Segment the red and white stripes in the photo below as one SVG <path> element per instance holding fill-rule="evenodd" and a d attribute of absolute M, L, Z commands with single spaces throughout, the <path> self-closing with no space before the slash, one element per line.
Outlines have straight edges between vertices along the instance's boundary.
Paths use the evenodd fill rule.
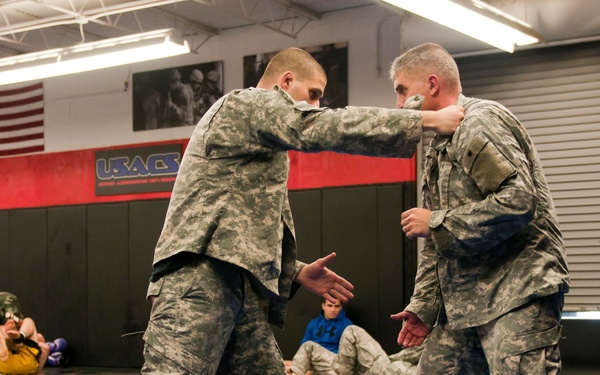
<path fill-rule="evenodd" d="M 44 115 L 43 82 L 33 83 L 29 82 L 24 84 L 0 87 L 0 157 L 24 154 L 44 151 Z"/>

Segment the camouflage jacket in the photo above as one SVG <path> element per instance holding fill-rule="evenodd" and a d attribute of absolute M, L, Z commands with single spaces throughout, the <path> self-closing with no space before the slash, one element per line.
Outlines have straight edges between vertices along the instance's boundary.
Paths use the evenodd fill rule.
<path fill-rule="evenodd" d="M 307 152 L 332 151 L 363 155 L 411 158 L 422 135 L 422 113 L 412 110 L 395 110 L 366 107 L 349 107 L 342 109 L 317 108 L 304 102 L 296 102 L 284 91 L 276 88 L 272 90 L 250 89 L 233 91 L 216 102 L 196 126 L 182 160 L 167 213 L 165 224 L 155 251 L 154 264 L 181 252 L 195 252 L 228 262 L 248 270 L 271 294 L 269 319 L 274 324 L 282 326 L 293 280 L 304 264 L 296 261 L 296 250 L 294 226 L 288 200 L 287 184 L 289 169 L 288 149 Z"/>
<path fill-rule="evenodd" d="M 461 96 L 457 104 L 465 107 L 465 119 L 452 137 L 435 136 L 427 150 L 422 183 L 423 205 L 432 212 L 429 223 L 432 235 L 425 239 L 424 247 L 419 259 L 415 291 L 407 310 L 414 312 L 431 328 L 442 305 L 445 310 L 450 328 L 457 329 L 482 325 L 535 298 L 562 291 L 567 292 L 569 280 L 564 247 L 552 200 L 537 152 L 525 129 L 509 111 L 498 103 Z"/>

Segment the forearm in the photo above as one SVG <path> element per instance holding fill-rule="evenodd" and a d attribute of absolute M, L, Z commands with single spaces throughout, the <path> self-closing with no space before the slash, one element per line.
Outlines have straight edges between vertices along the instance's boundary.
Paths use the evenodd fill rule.
<path fill-rule="evenodd" d="M 264 120 L 250 123 L 252 130 L 261 145 L 270 149 L 293 150 L 308 152 L 330 151 L 369 156 L 404 157 L 412 157 L 422 136 L 422 123 L 423 115 L 421 111 L 409 110 L 388 109 L 373 107 L 348 107 L 340 109 L 318 108 L 303 102 L 295 102 L 284 92 L 274 90 L 257 93 L 254 97 L 255 107 Z M 286 113 L 283 121 L 282 113 Z"/>
<path fill-rule="evenodd" d="M 19 330 L 25 337 L 25 339 L 32 339 L 32 338 L 36 332 L 36 328 L 34 323 L 32 319 L 29 318 L 25 318 L 22 325 Z"/>
<path fill-rule="evenodd" d="M 314 113 L 301 119 L 305 123 L 301 127 L 307 131 L 301 134 L 304 148 L 308 151 L 330 151 L 369 156 L 411 157 L 414 153 L 422 135 L 423 114 L 419 111 L 409 110 L 394 110 L 372 107 L 348 107 L 341 110 L 329 110 Z"/>
<path fill-rule="evenodd" d="M 440 254 L 449 259 L 471 254 L 485 252 L 521 231 L 533 218 L 537 201 L 536 197 L 529 192 L 512 189 L 507 189 L 503 191 L 492 195 L 480 202 L 468 204 L 449 210 L 440 210 L 432 212 L 429 224 L 431 228 L 431 238 Z"/>
<path fill-rule="evenodd" d="M 437 121 L 437 112 L 433 111 L 422 111 L 423 117 L 423 123 L 422 127 L 423 131 L 432 131 L 435 129 L 435 125 Z"/>

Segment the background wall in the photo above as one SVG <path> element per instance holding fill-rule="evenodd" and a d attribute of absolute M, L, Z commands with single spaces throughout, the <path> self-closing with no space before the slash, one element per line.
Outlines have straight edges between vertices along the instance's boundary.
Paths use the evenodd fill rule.
<path fill-rule="evenodd" d="M 9 260 L 0 262 L 0 289 L 12 291 L 21 298 L 28 315 L 34 317 L 48 338 L 64 337 L 70 342 L 72 365 L 123 367 L 141 365 L 141 335 L 120 336 L 145 329 L 150 306 L 144 300 L 155 243 L 162 227 L 167 199 L 137 200 L 133 197 L 123 202 L 40 207 L 0 210 L 0 258 Z M 81 170 L 69 168 L 69 160 L 79 167 L 78 157 L 97 148 L 185 139 L 191 135 L 193 127 L 174 128 L 132 132 L 132 99 L 129 81 L 132 73 L 220 60 L 224 63 L 224 92 L 241 87 L 243 80 L 243 56 L 295 46 L 302 47 L 348 41 L 349 105 L 372 105 L 394 107 L 395 99 L 386 69 L 399 51 L 399 21 L 374 5 L 368 10 L 327 14 L 319 23 L 312 23 L 294 40 L 260 27 L 225 31 L 202 46 L 198 54 L 44 80 L 45 154 L 65 154 L 61 168 L 45 172 L 57 177 Z M 389 314 L 400 311 L 410 295 L 415 266 L 414 242 L 405 244 L 398 229 L 399 214 L 405 205 L 414 206 L 414 183 L 407 183 L 293 191 L 290 195 L 297 220 L 300 259 L 310 261 L 334 250 L 340 255 L 333 266 L 355 284 L 358 297 L 347 307 L 350 318 L 370 331 L 391 352 L 398 350 L 394 340 L 400 326 L 389 327 Z M 301 291 L 292 305 L 286 330 L 277 333 L 284 355 L 290 359 L 297 348 L 307 322 L 319 313 L 320 299 Z M 16 176 L 12 165 L 22 165 L 25 172 L 12 186 L 23 186 L 35 181 L 35 170 L 26 167 L 37 159 L 33 157 L 0 158 L 0 170 Z M 64 197 L 75 194 L 81 186 L 72 183 L 56 187 Z M 410 179 L 414 180 L 414 159 L 410 166 Z M 413 246 L 412 252 L 402 252 L 404 246 Z M 9 202 L 2 202 L 4 207 L 16 208 Z M 381 42 L 387 47 L 378 51 Z"/>
<path fill-rule="evenodd" d="M 220 60 L 224 62 L 224 92 L 243 87 L 243 56 L 264 52 L 270 52 L 293 46 L 303 47 L 340 42 L 348 42 L 349 105 L 374 105 L 392 108 L 395 104 L 395 98 L 387 70 L 400 49 L 400 24 L 397 18 L 388 16 L 382 7 L 374 6 L 366 9 L 327 14 L 318 22 L 310 23 L 296 39 L 277 34 L 270 30 L 258 26 L 224 31 L 218 36 L 210 39 L 195 54 L 85 73 L 69 76 L 44 79 L 46 152 L 84 149 L 174 139 L 189 138 L 194 127 L 173 128 L 132 132 L 132 94 L 130 89 L 125 90 L 125 82 L 129 81 L 131 73 L 154 70 Z M 381 51 L 377 51 L 377 45 L 382 45 Z M 376 70 L 380 60 L 381 71 Z M 378 41 L 378 29 L 382 39 Z"/>
<path fill-rule="evenodd" d="M 50 341 L 60 336 L 68 340 L 70 365 L 121 367 L 137 367 L 142 365 L 142 333 L 148 321 L 150 306 L 145 300 L 154 248 L 164 221 L 168 199 L 0 211 L 0 265 L 0 290 L 9 290 L 19 297 L 25 312 L 35 320 L 40 330 Z M 347 305 L 348 316 L 378 339 L 391 354 L 399 349 L 395 343 L 400 326 L 389 318 L 390 314 L 400 311 L 412 292 L 416 259 L 416 242 L 404 240 L 398 230 L 399 213 L 415 204 L 414 183 L 361 186 L 290 192 L 291 206 L 296 219 L 300 260 L 309 262 L 335 251 L 338 255 L 331 268 L 354 283 L 356 298 Z M 285 331 L 277 330 L 277 338 L 285 358 L 291 359 L 297 349 L 307 323 L 320 312 L 320 298 L 301 289 L 290 307 Z"/>
<path fill-rule="evenodd" d="M 41 329 L 49 338 L 66 337 L 70 342 L 74 364 L 119 367 L 140 365 L 141 340 L 139 335 L 120 336 L 144 329 L 149 307 L 144 300 L 153 248 L 161 228 L 167 203 L 166 199 L 139 201 L 133 199 L 123 202 L 0 210 L 0 289 L 14 291 L 22 300 L 28 313 L 38 321 Z M 193 127 L 132 132 L 132 101 L 129 81 L 132 73 L 220 60 L 224 61 L 224 84 L 226 92 L 243 85 L 243 56 L 294 46 L 301 47 L 348 41 L 349 104 L 393 107 L 396 100 L 386 71 L 392 59 L 400 53 L 402 43 L 408 48 L 425 41 L 417 34 L 401 40 L 400 20 L 375 7 L 327 14 L 318 22 L 310 23 L 295 40 L 259 27 L 229 30 L 211 39 L 198 50 L 198 54 L 44 80 L 46 151 L 50 153 L 189 138 Z M 415 199 L 414 182 L 295 191 L 289 195 L 296 218 L 301 260 L 310 260 L 335 250 L 340 256 L 333 268 L 345 275 L 357 286 L 357 299 L 347 306 L 350 317 L 380 340 L 389 353 L 396 351 L 395 340 L 399 327 L 388 319 L 389 315 L 402 309 L 410 292 L 414 266 L 414 252 L 400 235 L 396 216 Z M 600 365 L 590 349 L 598 346 L 597 323 L 588 321 L 565 322 L 563 349 L 566 375 L 569 367 L 580 364 L 600 370 Z M 289 358 L 295 349 L 307 321 L 318 313 L 319 300 L 301 291 L 291 306 L 286 331 L 276 332 L 285 356 Z M 4 165 L 23 160 L 19 158 L 2 158 L 0 162 L 0 173 Z M 65 191 L 77 191 L 78 185 L 62 186 Z M 60 173 L 70 173 L 66 164 Z"/>

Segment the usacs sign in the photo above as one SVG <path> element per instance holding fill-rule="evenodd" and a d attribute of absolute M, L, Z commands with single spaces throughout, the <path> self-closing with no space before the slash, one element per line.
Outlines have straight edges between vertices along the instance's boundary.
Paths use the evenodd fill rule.
<path fill-rule="evenodd" d="M 110 195 L 161 192 L 171 191 L 178 171 L 182 155 L 182 144 L 169 144 L 136 148 L 105 150 L 95 152 L 96 190 L 96 196 Z"/>

